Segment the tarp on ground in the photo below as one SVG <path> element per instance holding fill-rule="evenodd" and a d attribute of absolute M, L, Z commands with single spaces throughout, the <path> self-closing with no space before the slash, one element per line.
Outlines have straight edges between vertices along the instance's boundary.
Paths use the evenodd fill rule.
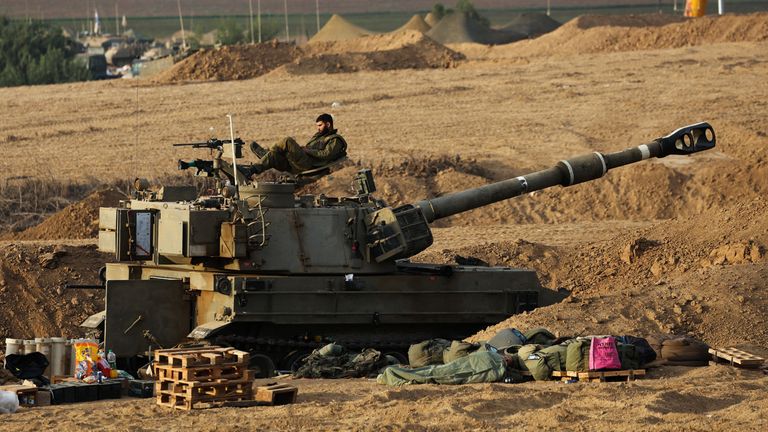
<path fill-rule="evenodd" d="M 526 38 L 524 35 L 512 32 L 508 32 L 491 29 L 480 21 L 470 18 L 466 14 L 460 13 L 452 13 L 441 19 L 439 23 L 426 34 L 433 39 L 443 44 L 460 43 L 478 43 L 488 45 L 496 45 L 509 43 Z"/>
<path fill-rule="evenodd" d="M 395 33 L 407 30 L 412 30 L 419 31 L 423 33 L 427 33 L 431 28 L 431 27 L 420 15 L 416 14 L 411 19 L 398 29 L 392 32 Z"/>
<path fill-rule="evenodd" d="M 521 34 L 529 38 L 536 37 L 550 32 L 558 28 L 561 24 L 557 21 L 542 13 L 524 13 L 514 16 L 512 20 L 505 25 L 498 28 L 499 31 L 510 32 Z"/>
<path fill-rule="evenodd" d="M 324 26 L 309 41 L 309 43 L 318 42 L 336 41 L 352 39 L 374 34 L 375 33 L 351 23 L 339 15 L 334 14 Z"/>

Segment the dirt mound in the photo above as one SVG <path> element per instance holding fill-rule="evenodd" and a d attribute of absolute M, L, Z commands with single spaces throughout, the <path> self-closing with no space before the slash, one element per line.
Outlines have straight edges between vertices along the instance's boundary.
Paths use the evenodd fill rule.
<path fill-rule="evenodd" d="M 93 193 L 82 200 L 72 204 L 47 218 L 41 223 L 18 233 L 4 235 L 3 240 L 44 240 L 67 239 L 90 239 L 98 236 L 98 227 L 99 207 L 116 206 L 121 199 L 126 199 L 124 194 L 114 189 L 106 189 Z"/>
<path fill-rule="evenodd" d="M 351 23 L 339 15 L 334 14 L 324 26 L 309 41 L 309 43 L 323 42 L 345 40 L 352 39 L 374 34 L 374 32 L 369 31 Z"/>
<path fill-rule="evenodd" d="M 612 333 L 617 334 L 691 333 L 715 345 L 746 343 L 768 345 L 768 332 L 761 324 L 768 309 L 768 297 L 761 288 L 768 273 L 766 250 L 768 243 L 768 200 L 758 197 L 725 209 L 712 209 L 700 215 L 661 222 L 649 228 L 628 233 L 606 242 L 576 247 L 557 247 L 520 241 L 490 243 L 452 250 L 431 251 L 418 256 L 419 261 L 451 262 L 456 255 L 476 257 L 490 264 L 531 268 L 537 271 L 544 285 L 552 289 L 566 289 L 572 294 L 564 302 L 513 317 L 476 335 L 475 340 L 489 338 L 499 329 L 511 326 L 524 329 L 543 326 L 564 334 Z"/>
<path fill-rule="evenodd" d="M 394 33 L 410 30 L 418 31 L 423 33 L 427 33 L 431 28 L 431 27 L 419 14 L 415 14 L 411 19 L 402 26 L 393 32 Z"/>
<path fill-rule="evenodd" d="M 216 80 L 220 81 L 246 79 L 258 77 L 282 65 L 290 62 L 299 55 L 299 50 L 292 44 L 272 41 L 253 45 L 229 46 L 213 49 L 203 49 L 187 58 L 155 77 L 153 81 L 159 83 L 167 83 L 194 80 Z"/>
<path fill-rule="evenodd" d="M 424 19 L 425 23 L 432 27 L 436 26 L 439 22 L 440 20 L 431 12 L 430 12 L 425 15 Z"/>
<path fill-rule="evenodd" d="M 460 13 L 452 13 L 444 18 L 427 33 L 429 37 L 443 44 L 456 43 L 479 43 L 489 45 L 493 45 L 504 44 L 524 39 L 524 35 L 510 31 L 500 31 L 491 29 L 479 21 L 469 18 L 466 14 Z"/>
<path fill-rule="evenodd" d="M 359 38 L 347 41 L 315 43 L 306 48 L 305 54 L 275 71 L 275 74 L 303 75 L 307 74 L 352 72 L 366 70 L 384 71 L 382 70 L 441 68 L 453 67 L 464 56 L 441 45 L 418 31 L 408 30 L 403 32 Z"/>
<path fill-rule="evenodd" d="M 531 38 L 551 32 L 558 28 L 561 24 L 545 14 L 537 13 L 525 13 L 517 15 L 508 23 L 497 30 L 525 35 L 526 37 Z"/>
<path fill-rule="evenodd" d="M 577 17 L 550 33 L 531 41 L 497 49 L 495 54 L 502 56 L 530 56 L 564 54 L 577 54 L 671 48 L 717 43 L 752 41 L 756 42 L 768 40 L 768 13 L 755 13 L 746 15 L 707 16 L 693 19 L 683 19 L 678 17 L 662 15 L 596 16 L 589 15 Z"/>
<path fill-rule="evenodd" d="M 98 269 L 109 259 L 108 255 L 97 252 L 95 246 L 35 246 L 10 244 L 5 246 L 0 254 L 0 337 L 27 338 L 53 336 L 77 337 L 83 335 L 83 331 L 77 326 L 88 316 L 103 309 L 103 290 L 84 290 L 64 289 L 65 283 L 94 284 L 98 283 Z"/>
<path fill-rule="evenodd" d="M 463 160 L 457 156 L 445 156 L 433 159 L 411 156 L 398 161 L 383 162 L 379 161 L 358 161 L 304 188 L 302 194 L 318 194 L 323 193 L 329 196 L 346 196 L 354 194 L 351 180 L 356 172 L 364 167 L 372 170 L 377 188 L 376 196 L 393 206 L 409 203 L 431 196 L 447 188 L 455 188 L 455 184 L 481 185 L 486 183 L 483 170 L 472 160 Z"/>

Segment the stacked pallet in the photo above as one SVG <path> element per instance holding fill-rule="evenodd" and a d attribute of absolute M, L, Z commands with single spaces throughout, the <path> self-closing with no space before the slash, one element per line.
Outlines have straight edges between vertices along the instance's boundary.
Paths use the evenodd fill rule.
<path fill-rule="evenodd" d="M 254 399 L 252 390 L 253 378 L 252 373 L 248 369 L 249 353 L 235 349 L 212 346 L 208 347 L 185 349 L 169 349 L 155 351 L 154 364 L 154 371 L 156 379 L 155 390 L 158 405 L 185 410 L 190 410 L 199 406 L 234 401 L 249 401 Z"/>

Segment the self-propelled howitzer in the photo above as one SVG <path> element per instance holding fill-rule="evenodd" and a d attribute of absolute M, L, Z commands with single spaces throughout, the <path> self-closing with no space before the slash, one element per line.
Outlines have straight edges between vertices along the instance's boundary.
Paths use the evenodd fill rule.
<path fill-rule="evenodd" d="M 415 341 L 436 337 L 460 339 L 513 314 L 557 301 L 558 294 L 542 288 L 532 270 L 495 267 L 411 263 L 407 260 L 433 244 L 429 222 L 554 185 L 567 186 L 599 178 L 610 169 L 649 158 L 689 154 L 715 147 L 714 130 L 705 122 L 682 128 L 647 144 L 614 153 L 594 153 L 558 162 L 554 167 L 515 178 L 395 208 L 374 198 L 375 185 L 370 170 L 361 170 L 355 178 L 356 195 L 338 198 L 295 194 L 298 182 L 294 179 L 275 182 L 249 181 L 239 170 L 242 163 L 221 161 L 221 156 L 237 155 L 241 141 L 224 144 L 203 174 L 222 178 L 216 194 L 198 196 L 194 187 L 166 187 L 156 192 L 148 191 L 145 182 L 138 182 L 134 197 L 115 208 L 100 209 L 99 250 L 114 253 L 116 262 L 107 265 L 105 344 L 119 356 L 128 357 L 144 353 L 149 346 L 172 346 L 187 338 L 213 340 L 251 350 L 260 369 L 266 374 L 276 366 L 289 367 L 313 348 L 331 340 L 353 347 L 374 347 L 397 355 Z M 224 151 L 228 144 L 238 146 L 231 152 Z M 99 319 L 91 319 L 89 325 L 99 325 Z"/>

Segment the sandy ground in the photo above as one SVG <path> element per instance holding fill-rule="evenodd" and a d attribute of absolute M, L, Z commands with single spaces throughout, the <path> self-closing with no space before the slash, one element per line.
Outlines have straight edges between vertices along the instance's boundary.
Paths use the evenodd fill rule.
<path fill-rule="evenodd" d="M 605 383 L 601 384 L 545 382 L 517 384 L 483 384 L 459 386 L 422 385 L 391 388 L 376 384 L 374 380 L 287 380 L 299 389 L 297 404 L 278 407 L 220 408 L 188 412 L 174 411 L 155 405 L 154 400 L 129 399 L 31 409 L 3 418 L 3 430 L 39 430 L 55 428 L 60 431 L 72 431 L 95 427 L 112 430 L 148 431 L 161 429 L 210 431 L 227 430 L 401 430 L 425 431 L 486 430 L 531 430 L 541 428 L 560 430 L 589 431 L 639 430 L 650 431 L 708 431 L 738 428 L 747 431 L 765 430 L 768 425 L 766 390 L 768 378 L 761 372 L 735 370 L 724 366 L 693 368 L 668 366 L 651 372 L 647 378 L 630 383 Z"/>
<path fill-rule="evenodd" d="M 247 81 L 161 85 L 120 81 L 0 89 L 0 142 L 5 156 L 0 162 L 0 181 L 21 175 L 73 180 L 159 177 L 173 170 L 178 157 L 204 157 L 203 151 L 173 149 L 169 144 L 207 139 L 212 126 L 220 137 L 226 133 L 225 113 L 235 113 L 237 135 L 269 144 L 285 134 L 308 137 L 316 114 L 332 111 L 357 163 L 375 167 L 382 197 L 394 204 L 485 183 L 551 165 L 560 159 L 588 152 L 617 150 L 645 142 L 687 123 L 710 120 L 718 134 L 718 149 L 689 159 L 668 158 L 618 170 L 602 180 L 568 189 L 555 189 L 471 212 L 441 223 L 435 230 L 436 245 L 422 258 L 447 261 L 455 252 L 479 257 L 492 263 L 536 268 L 547 287 L 568 289 L 570 301 L 512 318 L 504 324 L 525 328 L 539 324 L 560 332 L 687 332 L 716 345 L 746 343 L 768 347 L 768 299 L 766 295 L 768 228 L 768 136 L 765 119 L 768 96 L 768 42 L 739 42 L 670 49 L 549 56 L 533 58 L 507 56 L 466 61 L 454 68 L 307 76 L 268 75 Z M 155 406 L 152 400 L 126 400 L 28 410 L 2 419 L 3 430 L 107 428 L 119 430 L 242 429 L 437 430 L 547 428 L 582 430 L 766 430 L 766 375 L 723 367 L 690 368 L 664 367 L 632 384 L 572 384 L 546 383 L 475 385 L 459 387 L 424 386 L 389 389 L 368 381 L 295 381 L 300 390 L 299 404 L 287 407 L 207 410 L 190 413 L 171 412 Z M 22 286 L 35 285 L 39 254 L 54 246 L 27 243 L 15 246 L 12 262 L 3 260 L 8 288 L 0 289 L 4 309 L 19 297 L 28 312 L 60 300 L 38 286 L 27 296 L 8 297 Z M 352 166 L 323 181 L 317 188 L 344 189 Z M 88 246 L 69 246 L 64 261 L 81 256 L 98 258 Z M 87 268 L 66 264 L 51 283 L 60 284 L 68 268 L 82 276 Z M 643 244 L 639 255 L 624 258 L 626 248 Z M 83 313 L 67 294 L 68 309 Z M 23 276 L 25 264 L 36 269 Z"/>

